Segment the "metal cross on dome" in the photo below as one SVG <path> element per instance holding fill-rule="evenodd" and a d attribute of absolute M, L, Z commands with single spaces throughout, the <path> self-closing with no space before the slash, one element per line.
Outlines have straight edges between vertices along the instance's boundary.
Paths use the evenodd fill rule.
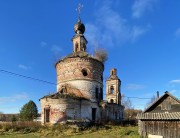
<path fill-rule="evenodd" d="M 83 9 L 83 5 L 79 3 L 77 8 L 76 9 L 77 13 L 78 11 L 78 17 L 80 17 L 80 14 L 82 7 Z"/>

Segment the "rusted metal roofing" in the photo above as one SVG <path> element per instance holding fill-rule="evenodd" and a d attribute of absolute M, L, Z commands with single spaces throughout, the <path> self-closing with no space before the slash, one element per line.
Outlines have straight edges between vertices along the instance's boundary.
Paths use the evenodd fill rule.
<path fill-rule="evenodd" d="M 168 113 L 170 112 L 165 112 L 163 113 L 139 113 L 136 118 L 140 120 L 180 120 L 180 112 L 174 112 Z"/>

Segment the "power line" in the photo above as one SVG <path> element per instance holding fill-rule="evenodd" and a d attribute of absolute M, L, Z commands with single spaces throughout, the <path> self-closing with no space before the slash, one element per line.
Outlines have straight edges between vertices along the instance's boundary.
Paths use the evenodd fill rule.
<path fill-rule="evenodd" d="M 138 97 L 133 97 L 123 96 L 121 97 L 132 98 L 137 99 L 148 100 L 152 98 L 150 98 Z M 107 94 L 102 94 L 105 95 Z"/>
<path fill-rule="evenodd" d="M 1 72 L 12 75 L 25 78 L 28 79 L 34 80 L 37 81 L 44 83 L 47 83 L 52 85 L 56 85 L 56 83 L 50 82 L 45 80 L 39 79 L 32 77 L 24 75 L 23 75 L 9 71 L 1 69 L 0 68 L 0 72 Z"/>
<path fill-rule="evenodd" d="M 136 97 L 131 97 L 123 96 L 129 98 L 142 99 L 150 99 L 152 98 L 148 98 Z"/>
<path fill-rule="evenodd" d="M 1 72 L 12 75 L 25 78 L 28 79 L 29 79 L 41 82 L 43 83 L 47 83 L 53 85 L 58 85 L 56 83 L 50 82 L 45 80 L 39 79 L 32 77 L 20 74 L 5 70 L 1 69 L 0 68 L 0 72 Z M 142 100 L 147 99 L 152 99 L 150 98 L 136 97 L 132 97 L 124 96 L 123 97 L 129 98 L 140 99 L 144 99 Z M 105 94 L 104 94 L 102 95 L 107 95 Z"/>

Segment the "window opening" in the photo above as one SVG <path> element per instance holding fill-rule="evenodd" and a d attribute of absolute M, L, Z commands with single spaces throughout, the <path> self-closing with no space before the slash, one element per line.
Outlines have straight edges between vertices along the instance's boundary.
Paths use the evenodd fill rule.
<path fill-rule="evenodd" d="M 110 88 L 110 92 L 113 93 L 114 93 L 114 87 L 112 85 Z"/>
<path fill-rule="evenodd" d="M 110 103 L 114 103 L 114 100 L 112 99 L 111 98 Z"/>
<path fill-rule="evenodd" d="M 97 100 L 99 96 L 98 97 L 99 92 L 98 94 L 99 89 L 96 87 L 96 92 L 95 90 L 96 96 Z"/>
<path fill-rule="evenodd" d="M 87 76 L 88 74 L 86 69 L 83 69 L 82 72 L 83 76 Z"/>

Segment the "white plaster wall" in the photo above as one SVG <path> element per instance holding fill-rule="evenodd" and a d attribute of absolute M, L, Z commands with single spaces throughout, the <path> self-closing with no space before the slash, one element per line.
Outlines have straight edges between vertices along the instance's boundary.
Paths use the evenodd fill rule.
<path fill-rule="evenodd" d="M 103 88 L 103 85 L 100 83 L 95 81 L 85 80 L 71 80 L 73 81 L 69 81 L 65 83 L 59 83 L 58 85 L 58 89 L 63 85 L 65 84 L 69 84 L 75 88 L 79 89 L 84 96 L 88 98 L 92 101 L 96 101 L 95 93 L 96 89 L 97 86 L 99 88 L 99 92 L 100 92 L 100 88 Z"/>
<path fill-rule="evenodd" d="M 97 103 L 90 103 L 90 106 L 88 103 L 88 105 L 85 103 L 86 101 L 82 103 L 82 108 L 81 109 L 82 115 L 81 113 L 82 117 L 81 115 L 82 118 L 92 120 L 92 108 L 96 108 L 96 120 L 100 120 L 100 111 L 99 107 Z"/>
<path fill-rule="evenodd" d="M 61 113 L 64 112 L 66 115 L 68 120 L 69 119 L 87 119 L 92 120 L 92 108 L 96 108 L 96 120 L 99 120 L 100 118 L 100 110 L 98 105 L 95 101 L 95 103 L 90 102 L 92 101 L 85 100 L 81 100 L 81 103 L 80 100 L 66 99 L 61 99 L 63 98 L 58 99 L 44 98 L 40 100 L 41 104 L 42 112 L 42 123 L 44 123 L 44 108 L 49 107 L 50 109 L 50 123 L 52 123 L 53 124 L 58 122 L 62 117 Z"/>
<path fill-rule="evenodd" d="M 57 121 L 61 119 L 60 113 L 64 112 L 65 113 L 67 117 L 75 117 L 71 115 L 73 114 L 72 113 L 67 111 L 67 109 L 73 109 L 77 111 L 77 115 L 81 114 L 79 112 L 79 101 L 71 99 L 59 99 L 43 98 L 45 99 L 41 99 L 42 116 L 42 123 L 44 123 L 44 108 L 49 107 L 50 109 L 50 123 L 54 123 L 59 122 Z"/>

